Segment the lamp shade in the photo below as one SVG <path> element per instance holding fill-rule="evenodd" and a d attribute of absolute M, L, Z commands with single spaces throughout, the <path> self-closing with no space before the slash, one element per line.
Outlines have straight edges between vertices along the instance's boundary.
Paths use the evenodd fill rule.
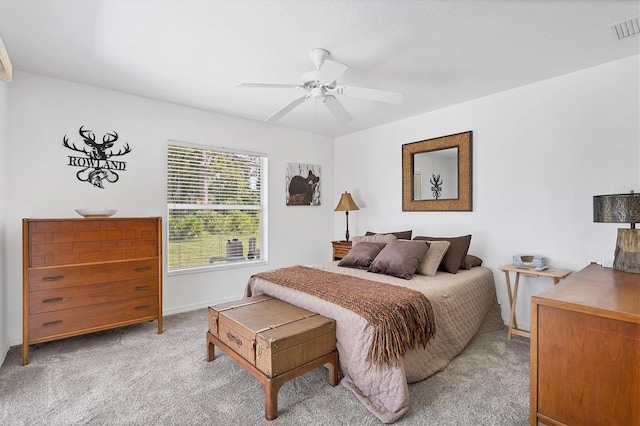
<path fill-rule="evenodd" d="M 632 223 L 630 224 L 640 223 L 640 193 L 632 193 L 626 194 L 599 195 L 593 197 L 593 222 L 616 223 Z"/>
<path fill-rule="evenodd" d="M 358 207 L 352 198 L 350 193 L 346 192 L 342 194 L 338 204 L 334 211 L 355 211 L 360 209 Z"/>

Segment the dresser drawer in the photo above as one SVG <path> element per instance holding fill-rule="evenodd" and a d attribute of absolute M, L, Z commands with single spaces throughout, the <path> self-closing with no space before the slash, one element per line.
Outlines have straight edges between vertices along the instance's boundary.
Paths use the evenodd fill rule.
<path fill-rule="evenodd" d="M 50 340 L 60 337 L 66 337 L 71 335 L 84 333 L 111 328 L 148 317 L 152 320 L 157 318 L 159 313 L 159 301 L 157 296 L 150 296 L 141 298 L 63 310 L 29 315 L 29 343 L 36 343 L 39 339 Z"/>
<path fill-rule="evenodd" d="M 159 260 L 157 258 L 141 260 L 74 266 L 37 269 L 29 269 L 29 291 L 35 291 L 85 285 L 90 284 L 153 277 L 158 279 L 158 272 Z"/>
<path fill-rule="evenodd" d="M 106 303 L 135 298 L 158 295 L 158 281 L 156 277 L 144 277 L 140 279 L 94 284 L 29 292 L 29 312 L 32 314 Z"/>

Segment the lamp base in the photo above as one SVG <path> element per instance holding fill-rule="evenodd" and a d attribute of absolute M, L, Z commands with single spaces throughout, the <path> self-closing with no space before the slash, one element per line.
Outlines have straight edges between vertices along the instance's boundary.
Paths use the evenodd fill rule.
<path fill-rule="evenodd" d="M 616 246 L 614 258 L 613 268 L 619 271 L 631 273 L 636 273 L 640 274 L 640 229 L 618 229 Z"/>

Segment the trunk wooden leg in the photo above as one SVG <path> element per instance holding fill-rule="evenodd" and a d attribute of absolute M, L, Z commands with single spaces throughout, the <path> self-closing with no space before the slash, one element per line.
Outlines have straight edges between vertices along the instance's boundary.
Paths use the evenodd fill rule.
<path fill-rule="evenodd" d="M 207 361 L 209 362 L 215 359 L 215 348 L 214 344 L 209 338 L 209 334 L 207 331 Z"/>
<path fill-rule="evenodd" d="M 277 418 L 278 412 L 278 405 L 277 398 L 279 390 L 282 385 L 285 381 L 271 379 L 266 381 L 263 383 L 265 394 L 265 418 L 270 421 Z"/>
<path fill-rule="evenodd" d="M 333 351 L 330 362 L 328 364 L 328 376 L 329 374 L 328 381 L 331 386 L 337 386 L 338 382 L 338 364 L 339 366 L 338 357 L 338 351 Z"/>

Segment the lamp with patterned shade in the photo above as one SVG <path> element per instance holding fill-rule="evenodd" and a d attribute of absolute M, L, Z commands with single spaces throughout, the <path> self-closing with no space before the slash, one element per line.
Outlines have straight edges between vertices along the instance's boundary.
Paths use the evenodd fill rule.
<path fill-rule="evenodd" d="M 640 193 L 635 193 L 632 191 L 628 194 L 623 194 L 601 195 L 593 197 L 593 222 L 616 223 L 630 223 L 630 229 L 618 228 L 616 247 L 614 255 L 614 259 L 613 268 L 620 271 L 632 273 L 640 273 L 640 229 L 636 229 L 635 224 L 640 222 Z"/>
<path fill-rule="evenodd" d="M 349 211 L 355 211 L 360 209 L 358 207 L 352 198 L 351 194 L 345 191 L 342 195 L 337 206 L 334 211 L 345 211 L 346 217 L 346 232 L 345 236 L 347 241 L 349 241 L 349 234 L 348 219 Z"/>

